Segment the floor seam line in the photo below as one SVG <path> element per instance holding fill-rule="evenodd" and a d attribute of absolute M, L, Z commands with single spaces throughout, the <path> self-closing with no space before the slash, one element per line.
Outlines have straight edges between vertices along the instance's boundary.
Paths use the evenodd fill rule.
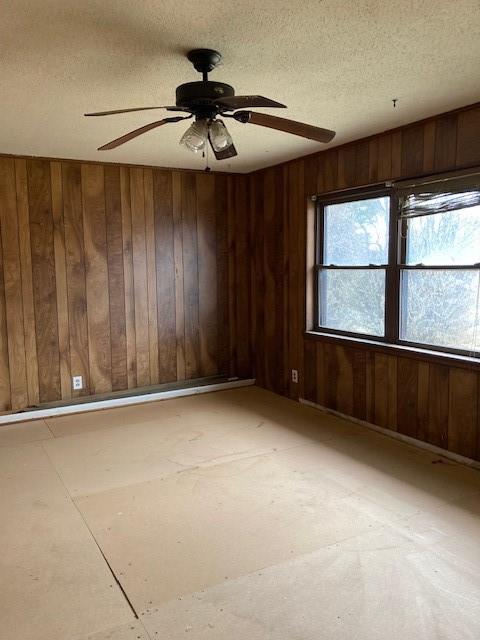
<path fill-rule="evenodd" d="M 117 576 L 114 571 L 101 547 L 83 514 L 75 502 L 56 467 L 50 457 L 42 441 L 41 445 L 42 449 L 50 464 L 54 470 L 68 497 L 71 503 L 79 515 L 99 551 L 111 574 L 122 594 L 133 614 L 135 619 L 139 620 L 139 617 L 131 601 Z"/>

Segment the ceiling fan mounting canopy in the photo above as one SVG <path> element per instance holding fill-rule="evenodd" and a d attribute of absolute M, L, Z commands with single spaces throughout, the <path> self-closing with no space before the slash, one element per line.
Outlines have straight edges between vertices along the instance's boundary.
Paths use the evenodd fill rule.
<path fill-rule="evenodd" d="M 203 74 L 211 72 L 219 63 L 222 57 L 218 51 L 211 49 L 199 48 L 201 49 L 194 49 L 188 52 L 187 57 L 197 71 Z"/>

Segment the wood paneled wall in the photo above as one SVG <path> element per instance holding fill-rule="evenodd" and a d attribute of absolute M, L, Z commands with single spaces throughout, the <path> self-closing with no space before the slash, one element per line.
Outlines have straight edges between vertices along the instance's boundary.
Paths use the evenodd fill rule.
<path fill-rule="evenodd" d="M 63 399 L 221 374 L 244 377 L 251 375 L 250 320 L 250 221 L 247 207 L 248 177 L 67 161 L 0 157 L 0 410 L 6 411 Z M 71 376 L 83 375 L 85 387 L 80 393 L 72 391 Z"/>
<path fill-rule="evenodd" d="M 406 357 L 392 351 L 356 346 L 347 346 L 339 340 L 306 336 L 306 229 L 308 196 L 351 187 L 365 186 L 392 179 L 412 177 L 480 165 L 480 105 L 436 117 L 376 136 L 257 172 L 250 176 L 251 207 L 255 223 L 255 271 L 254 286 L 255 304 L 252 309 L 257 383 L 271 390 L 294 399 L 305 398 L 332 409 L 417 438 L 472 458 L 480 459 L 480 367 L 418 357 Z M 291 383 L 290 369 L 299 370 L 299 384 Z"/>

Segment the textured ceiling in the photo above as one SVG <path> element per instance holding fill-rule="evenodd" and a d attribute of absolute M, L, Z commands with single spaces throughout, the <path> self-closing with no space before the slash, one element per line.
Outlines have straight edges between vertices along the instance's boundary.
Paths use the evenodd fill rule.
<path fill-rule="evenodd" d="M 183 54 L 193 47 L 216 47 L 223 55 L 223 65 L 213 72 L 212 78 L 232 84 L 238 94 L 262 94 L 289 105 L 277 114 L 338 131 L 332 146 L 480 100 L 480 0 L 315 0 L 136 0 L 29 0 L 3 0 L 0 30 L 0 75 L 1 81 L 0 152 L 202 169 L 204 160 L 177 145 L 186 124 L 169 125 L 146 134 L 116 150 L 97 153 L 96 147 L 130 130 L 162 117 L 163 110 L 93 119 L 82 118 L 84 111 L 172 103 L 176 85 L 200 78 Z M 210 163 L 213 169 L 245 172 L 319 150 L 325 146 L 280 132 L 228 121 L 240 156 L 232 160 Z M 394 110 L 391 98 L 399 98 Z"/>

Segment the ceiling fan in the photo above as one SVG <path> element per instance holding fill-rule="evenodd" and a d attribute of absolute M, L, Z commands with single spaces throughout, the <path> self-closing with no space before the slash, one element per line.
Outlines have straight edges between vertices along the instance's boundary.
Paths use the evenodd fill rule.
<path fill-rule="evenodd" d="M 330 142 L 335 135 L 334 131 L 267 114 L 244 110 L 250 107 L 262 107 L 287 108 L 284 104 L 258 95 L 236 96 L 233 87 L 227 84 L 208 80 L 208 74 L 217 66 L 221 59 L 221 54 L 212 49 L 194 49 L 187 54 L 187 58 L 198 72 L 202 73 L 202 80 L 183 84 L 176 88 L 176 106 L 140 107 L 84 114 L 88 116 L 102 116 L 155 109 L 164 109 L 175 112 L 183 112 L 190 115 L 168 117 L 145 125 L 126 134 L 100 147 L 100 151 L 113 149 L 144 133 L 168 123 L 174 123 L 195 117 L 194 121 L 183 135 L 179 143 L 194 152 L 204 151 L 208 141 L 218 161 L 236 156 L 237 152 L 230 134 L 221 118 L 232 118 L 241 123 L 249 123 L 293 134 L 302 137 L 324 143 Z"/>

